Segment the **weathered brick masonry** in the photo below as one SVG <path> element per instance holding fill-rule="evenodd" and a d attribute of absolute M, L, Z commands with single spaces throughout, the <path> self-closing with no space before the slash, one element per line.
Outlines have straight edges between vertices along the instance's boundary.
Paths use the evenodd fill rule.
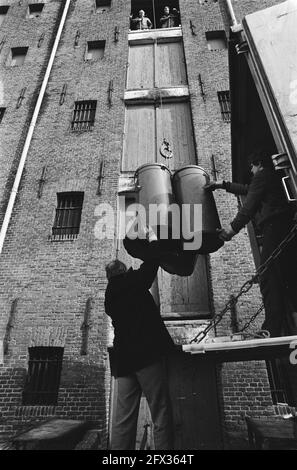
<path fill-rule="evenodd" d="M 128 2 L 118 0 L 110 10 L 95 12 L 93 0 L 72 1 L 33 138 L 21 187 L 14 211 L 1 260 L 1 330 L 5 331 L 12 300 L 18 298 L 15 323 L 3 372 L 5 378 L 11 369 L 9 388 L 4 385 L 4 391 L 1 395 L 1 432 L 11 431 L 17 424 L 30 418 L 23 407 L 20 417 L 21 394 L 27 362 L 27 351 L 30 336 L 36 328 L 64 328 L 66 335 L 64 358 L 58 405 L 54 411 L 45 409 L 44 413 L 94 420 L 104 430 L 107 422 L 109 383 L 106 348 L 106 323 L 103 307 L 105 280 L 104 266 L 113 254 L 113 240 L 99 241 L 94 236 L 94 229 L 97 218 L 94 214 L 97 204 L 104 200 L 115 206 L 122 141 L 124 111 L 122 102 L 127 58 Z M 33 90 L 34 78 L 38 75 L 37 66 L 42 70 L 63 2 L 47 1 L 41 17 L 30 21 L 43 24 L 37 31 L 27 24 L 25 32 L 17 25 L 30 22 L 23 19 L 27 1 L 20 8 L 17 2 L 11 2 L 10 27 L 15 37 L 6 40 L 6 54 L 13 41 L 19 44 L 36 44 L 41 31 L 45 29 L 47 40 L 42 49 L 29 48 L 29 59 L 22 67 L 21 84 L 18 76 L 4 76 L 7 88 L 7 106 L 12 108 L 3 125 L 7 136 L 16 136 L 10 144 L 11 161 L 6 161 L 7 174 L 2 173 L 4 184 L 13 162 L 19 155 L 17 149 L 12 147 L 32 109 L 26 101 L 20 112 L 24 114 L 22 123 L 16 118 L 15 103 L 20 89 L 25 86 Z M 57 191 L 84 191 L 83 210 L 79 237 L 76 241 L 53 242 L 48 239 L 54 219 Z M 92 132 L 74 134 L 69 130 L 75 100 L 97 100 L 96 121 Z M 89 296 L 92 300 L 91 318 L 92 324 L 89 336 L 89 355 L 80 356 L 83 316 Z M 86 43 L 91 40 L 106 40 L 105 57 L 99 62 L 88 63 L 84 61 Z M 101 159 L 105 159 L 105 175 L 101 197 L 97 196 L 99 170 Z M 48 166 L 41 199 L 36 196 L 44 165 Z M 111 107 L 107 100 L 107 91 L 111 78 L 115 82 Z M 64 84 L 68 84 L 64 105 L 58 104 Z M 119 41 L 115 43 L 113 33 L 115 25 L 120 28 Z M 78 46 L 74 46 L 75 36 L 79 29 L 80 34 Z M 6 73 L 13 75 L 14 69 Z"/>
<path fill-rule="evenodd" d="M 105 282 L 104 264 L 116 254 L 113 240 L 97 240 L 93 234 L 96 221 L 95 208 L 101 202 L 110 202 L 115 209 L 124 125 L 124 105 L 122 101 L 125 85 L 128 45 L 127 36 L 129 25 L 130 1 L 113 0 L 110 9 L 95 11 L 94 0 L 72 0 L 70 8 L 29 152 L 24 174 L 0 262 L 0 326 L 3 337 L 7 328 L 12 302 L 16 299 L 15 321 L 4 366 L 0 366 L 0 436 L 5 437 L 22 428 L 28 421 L 46 416 L 64 416 L 92 420 L 102 429 L 103 441 L 106 434 L 110 388 L 110 379 L 107 354 L 108 328 L 103 306 Z M 6 38 L 0 57 L 2 84 L 0 105 L 8 108 L 1 126 L 0 175 L 0 216 L 4 212 L 29 121 L 33 111 L 63 7 L 65 1 L 45 0 L 44 10 L 38 19 L 25 19 L 28 1 L 14 1 L 0 2 L 11 6 L 7 18 L 0 28 L 0 38 Z M 231 179 L 230 125 L 222 120 L 216 92 L 229 89 L 227 50 L 208 51 L 205 32 L 225 29 L 229 34 L 229 21 L 225 1 L 180 0 L 184 47 L 191 98 L 193 124 L 199 164 L 211 173 L 211 155 L 215 156 L 220 178 Z M 223 365 L 218 371 L 219 392 L 226 447 L 231 433 L 244 433 L 243 417 L 246 413 L 259 415 L 273 413 L 267 374 L 264 362 Z M 28 345 L 51 345 L 51 338 L 56 336 L 57 329 L 62 332 L 59 344 L 65 347 L 58 405 L 54 407 L 22 406 L 22 393 L 28 362 Z M 255 269 L 247 232 L 243 230 L 236 238 L 210 257 L 212 302 L 215 313 L 222 308 L 232 292 L 236 292 Z M 56 208 L 56 192 L 84 191 L 84 199 L 80 232 L 77 240 L 59 242 L 49 241 Z M 94 129 L 90 132 L 72 133 L 69 127 L 76 100 L 98 100 Z M 215 195 L 222 223 L 228 223 L 238 207 L 235 197 L 218 191 Z M 260 302 L 259 289 L 255 287 L 237 305 L 242 324 L 258 307 Z M 245 14 L 279 2 L 234 0 L 235 11 L 239 21 Z M 96 62 L 84 61 L 87 41 L 106 40 L 104 59 Z M 82 326 L 87 299 L 92 298 L 88 355 L 81 356 Z M 11 47 L 29 47 L 25 63 L 22 67 L 11 68 L 6 65 Z M 196 325 L 194 321 L 171 329 L 177 339 L 194 336 Z M 101 196 L 97 195 L 99 169 L 102 159 L 106 164 Z M 217 334 L 230 333 L 230 320 L 229 316 L 218 329 Z M 41 197 L 36 196 L 44 165 L 47 169 Z M 23 87 L 27 88 L 21 107 L 15 107 Z M 204 84 L 205 102 L 201 96 L 198 78 L 199 73 Z M 109 80 L 113 80 L 112 104 L 108 103 Z M 64 84 L 67 88 L 64 104 L 59 103 Z M 119 27 L 119 41 L 114 41 L 114 27 Z M 190 19 L 195 27 L 195 36 L 191 32 Z M 44 32 L 44 39 L 38 48 L 38 41 Z M 78 31 L 78 45 L 74 41 Z"/>

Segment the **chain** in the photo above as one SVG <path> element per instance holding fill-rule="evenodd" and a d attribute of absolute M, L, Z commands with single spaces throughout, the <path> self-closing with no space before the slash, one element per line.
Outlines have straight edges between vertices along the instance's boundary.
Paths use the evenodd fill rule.
<path fill-rule="evenodd" d="M 235 295 L 227 302 L 222 310 L 217 314 L 213 318 L 210 324 L 203 330 L 198 333 L 189 343 L 200 342 L 206 337 L 209 332 L 213 329 L 220 323 L 224 316 L 238 301 L 238 300 L 242 295 L 247 293 L 258 280 L 260 276 L 264 274 L 275 259 L 276 260 L 290 242 L 292 240 L 295 238 L 297 230 L 297 223 L 291 230 L 285 238 L 272 253 L 263 264 L 259 266 L 254 275 L 247 281 L 243 284 L 239 291 L 237 295 Z M 240 331 L 246 330 L 255 319 L 264 309 L 263 303 L 258 310 L 244 326 Z"/>
<path fill-rule="evenodd" d="M 264 305 L 263 303 L 251 318 L 250 318 L 238 332 L 239 333 L 241 333 L 248 329 L 250 325 L 254 322 L 257 317 L 264 309 Z"/>

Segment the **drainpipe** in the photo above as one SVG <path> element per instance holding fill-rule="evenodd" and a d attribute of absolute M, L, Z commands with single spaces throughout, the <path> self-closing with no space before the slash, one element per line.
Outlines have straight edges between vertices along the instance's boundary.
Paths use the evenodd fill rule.
<path fill-rule="evenodd" d="M 23 149 L 15 178 L 14 183 L 6 210 L 0 233 L 0 254 L 1 254 L 7 231 L 10 221 L 16 197 L 26 161 L 34 130 L 46 89 L 53 64 L 64 26 L 71 1 L 72 0 L 66 0 L 65 6 L 55 40 L 51 54 L 37 101 L 31 121 L 30 125 Z"/>
<path fill-rule="evenodd" d="M 237 22 L 234 11 L 232 3 L 232 0 L 226 0 L 228 11 L 231 18 L 232 24 L 231 29 L 233 32 L 237 32 L 242 30 L 242 28 L 241 24 Z"/>

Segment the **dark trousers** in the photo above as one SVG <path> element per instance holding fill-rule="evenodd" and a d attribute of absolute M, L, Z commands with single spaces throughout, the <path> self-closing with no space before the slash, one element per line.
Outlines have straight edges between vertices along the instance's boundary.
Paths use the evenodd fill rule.
<path fill-rule="evenodd" d="M 262 328 L 268 330 L 272 337 L 280 336 L 284 334 L 296 334 L 296 327 L 295 323 L 297 315 L 297 242 L 295 237 L 285 249 L 260 278 L 260 286 L 265 308 L 265 320 Z M 293 221 L 285 215 L 277 218 L 264 226 L 263 233 L 263 245 L 261 253 L 261 264 L 263 264 L 289 232 L 293 225 Z"/>

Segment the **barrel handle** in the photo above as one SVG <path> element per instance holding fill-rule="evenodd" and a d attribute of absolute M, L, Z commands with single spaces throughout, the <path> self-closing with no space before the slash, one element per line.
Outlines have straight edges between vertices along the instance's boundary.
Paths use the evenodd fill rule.
<path fill-rule="evenodd" d="M 287 198 L 289 202 L 296 202 L 297 200 L 296 198 L 292 198 L 289 193 L 289 191 L 287 185 L 287 181 L 290 177 L 291 176 L 286 176 L 282 178 L 283 187 L 284 187 Z"/>
<path fill-rule="evenodd" d="M 141 190 L 142 186 L 138 184 L 138 177 L 136 176 L 134 176 L 134 186 L 135 192 L 139 192 Z"/>

